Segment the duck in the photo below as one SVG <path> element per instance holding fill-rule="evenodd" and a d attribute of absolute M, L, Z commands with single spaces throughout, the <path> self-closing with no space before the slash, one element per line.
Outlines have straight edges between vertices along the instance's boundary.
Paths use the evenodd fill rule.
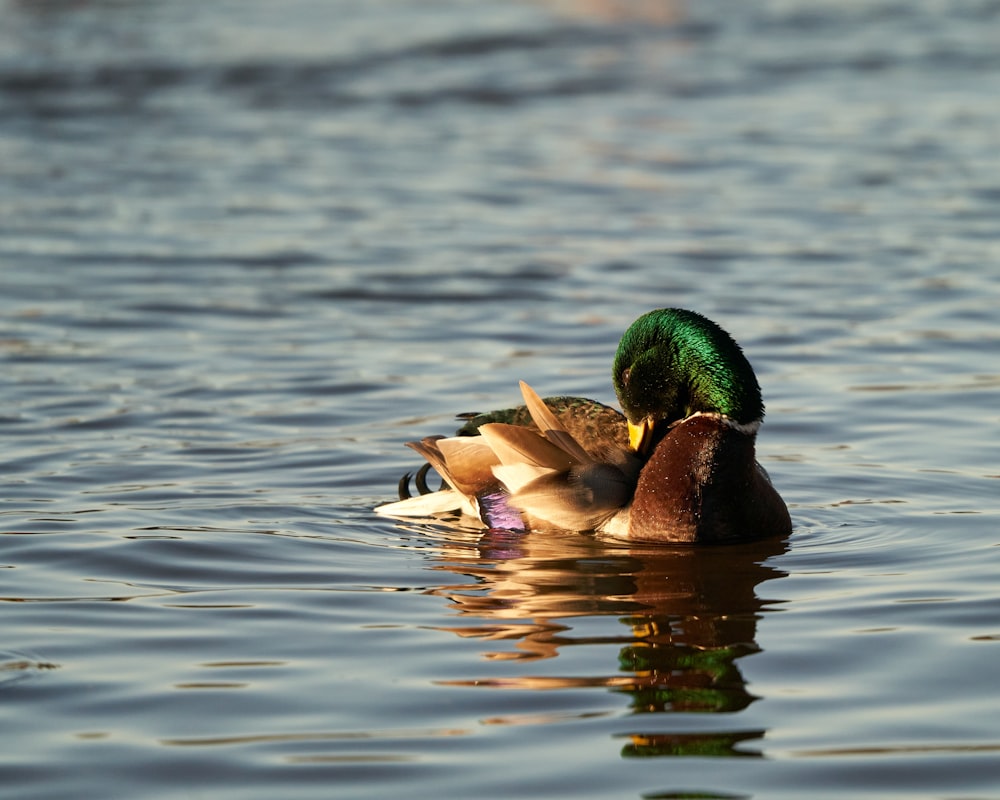
<path fill-rule="evenodd" d="M 786 505 L 756 457 L 756 438 L 765 414 L 759 382 L 741 347 L 721 326 L 696 312 L 679 307 L 648 311 L 633 322 L 622 335 L 613 360 L 612 381 L 621 411 L 593 400 L 567 396 L 541 397 L 526 382 L 520 384 L 524 405 L 487 413 L 460 415 L 464 422 L 453 437 L 434 436 L 406 443 L 427 461 L 417 476 L 418 496 L 408 494 L 409 474 L 400 482 L 400 500 L 376 507 L 375 512 L 390 517 L 425 517 L 457 511 L 492 529 L 529 532 L 557 529 L 640 543 L 723 544 L 789 536 L 793 525 Z M 429 491 L 424 478 L 431 467 L 444 479 L 440 491 Z"/>

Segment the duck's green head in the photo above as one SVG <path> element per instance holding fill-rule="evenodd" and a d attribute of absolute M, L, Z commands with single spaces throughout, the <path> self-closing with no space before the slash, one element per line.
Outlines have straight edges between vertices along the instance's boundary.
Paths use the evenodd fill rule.
<path fill-rule="evenodd" d="M 764 412 L 760 388 L 753 370 L 738 344 L 718 325 L 697 313 L 682 309 L 669 308 L 652 311 L 637 319 L 622 336 L 614 361 L 613 378 L 616 393 L 629 423 L 630 441 L 632 448 L 645 453 L 655 440 L 654 430 L 698 412 L 712 412 L 724 415 L 739 425 L 754 426 L 762 420 Z"/>

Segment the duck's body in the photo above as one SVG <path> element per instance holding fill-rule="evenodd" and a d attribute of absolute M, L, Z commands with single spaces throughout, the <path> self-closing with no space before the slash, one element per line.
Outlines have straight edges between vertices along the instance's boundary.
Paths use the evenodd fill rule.
<path fill-rule="evenodd" d="M 615 359 L 613 378 L 624 415 L 602 404 L 578 398 L 553 398 L 543 401 L 523 383 L 524 407 L 472 417 L 453 439 L 431 438 L 412 444 L 453 488 L 379 507 L 378 512 L 398 516 L 420 516 L 459 508 L 490 526 L 524 530 L 547 527 L 596 532 L 633 541 L 710 543 L 744 541 L 791 533 L 789 511 L 755 458 L 755 438 L 764 413 L 756 378 L 737 344 L 717 325 L 695 313 L 678 309 L 664 309 L 641 316 L 624 334 Z"/>

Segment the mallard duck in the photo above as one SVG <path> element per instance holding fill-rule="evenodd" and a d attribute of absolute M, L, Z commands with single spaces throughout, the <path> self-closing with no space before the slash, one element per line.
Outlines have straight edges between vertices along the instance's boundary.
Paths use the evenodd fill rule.
<path fill-rule="evenodd" d="M 470 416 L 454 438 L 432 437 L 409 443 L 448 483 L 442 490 L 409 497 L 404 478 L 400 501 L 381 506 L 375 511 L 392 516 L 425 516 L 458 509 L 491 528 L 517 530 L 553 528 L 596 533 L 637 542 L 704 543 L 745 541 L 789 534 L 792 526 L 787 507 L 755 457 L 755 439 L 765 413 L 758 381 L 739 345 L 719 325 L 692 311 L 668 307 L 644 314 L 625 331 L 615 355 L 612 375 L 615 390 L 624 414 L 589 399 L 562 397 L 542 399 L 522 381 L 523 407 Z"/>

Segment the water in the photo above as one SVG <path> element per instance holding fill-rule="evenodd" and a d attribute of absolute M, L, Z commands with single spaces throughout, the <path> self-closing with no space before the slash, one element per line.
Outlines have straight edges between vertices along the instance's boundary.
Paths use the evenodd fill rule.
<path fill-rule="evenodd" d="M 1000 130 L 1000 7 L 991 2 L 544 3 L 380 2 L 8 2 L 0 4 L 0 422 L 2 429 L 0 724 L 1 793 L 16 798 L 529 797 L 1000 798 L 998 467 Z M 610 363 L 619 334 L 641 312 L 667 304 L 694 308 L 721 323 L 745 346 L 769 405 L 758 451 L 791 509 L 796 531 L 786 543 L 694 551 L 602 545 L 581 536 L 500 538 L 446 525 L 402 525 L 370 513 L 416 461 L 401 442 L 453 428 L 453 413 L 512 405 L 522 378 L 544 393 L 576 393 L 611 402 Z"/>

